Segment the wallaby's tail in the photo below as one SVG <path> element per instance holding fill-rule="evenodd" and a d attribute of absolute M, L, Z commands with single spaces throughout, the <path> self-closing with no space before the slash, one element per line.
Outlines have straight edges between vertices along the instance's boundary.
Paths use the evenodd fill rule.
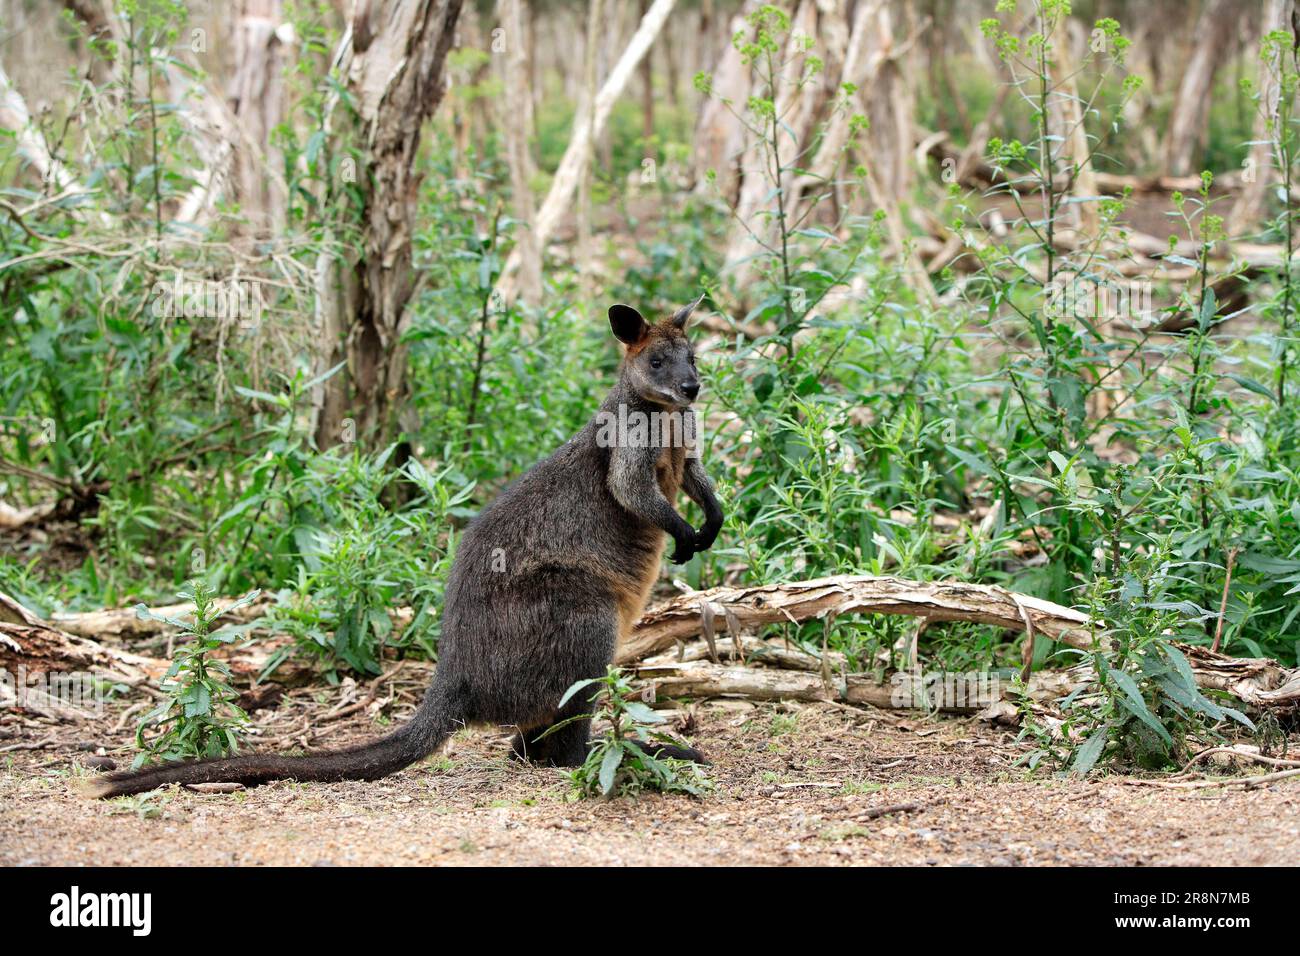
<path fill-rule="evenodd" d="M 461 713 L 436 677 L 413 718 L 391 734 L 372 742 L 346 749 L 305 756 L 253 755 L 173 763 L 132 771 L 116 772 L 89 782 L 84 789 L 90 797 L 109 797 L 145 792 L 170 783 L 184 784 L 230 782 L 254 785 L 278 779 L 306 781 L 370 780 L 390 775 L 434 752 L 462 723 Z"/>

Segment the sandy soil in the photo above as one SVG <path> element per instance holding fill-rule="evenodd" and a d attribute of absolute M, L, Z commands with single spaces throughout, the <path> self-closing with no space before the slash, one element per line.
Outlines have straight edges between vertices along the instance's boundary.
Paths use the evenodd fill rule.
<path fill-rule="evenodd" d="M 828 705 L 801 707 L 722 701 L 692 706 L 688 736 L 712 757 L 715 791 L 704 798 L 664 797 L 573 802 L 561 771 L 526 767 L 508 759 L 505 735 L 469 730 L 454 739 L 447 753 L 381 782 L 328 784 L 286 782 L 228 795 L 174 790 L 104 802 L 90 802 L 73 793 L 71 777 L 99 772 L 83 765 L 100 751 L 127 763 L 129 730 L 110 734 L 111 714 L 101 728 L 121 749 L 87 738 L 89 725 L 46 724 L 9 713 L 0 719 L 0 862 L 7 865 L 82 864 L 470 864 L 820 864 L 1007 865 L 1296 864 L 1300 858 L 1300 779 L 1244 792 L 1239 788 L 1177 793 L 1116 776 L 1085 782 L 1029 774 L 1013 765 L 1022 752 L 1009 734 L 972 720 L 913 719 Z M 339 703 L 338 691 L 296 691 L 279 710 L 260 714 L 263 748 L 303 739 L 315 746 L 336 745 L 382 729 L 371 712 L 327 724 L 328 732 L 305 737 L 297 730 Z"/>

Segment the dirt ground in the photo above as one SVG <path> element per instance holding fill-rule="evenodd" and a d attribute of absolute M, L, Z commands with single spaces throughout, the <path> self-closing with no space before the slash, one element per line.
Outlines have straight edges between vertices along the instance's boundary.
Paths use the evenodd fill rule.
<path fill-rule="evenodd" d="M 646 796 L 638 800 L 572 801 L 562 771 L 525 767 L 509 759 L 505 734 L 468 730 L 454 738 L 448 751 L 385 781 L 308 785 L 285 782 L 227 795 L 174 790 L 104 802 L 91 802 L 74 793 L 73 777 L 100 772 L 84 765 L 106 754 L 125 766 L 131 758 L 129 723 L 113 713 L 94 723 L 58 724 L 14 714 L 0 716 L 0 863 L 7 865 L 384 864 L 492 865 L 667 864 L 1045 865 L 1294 864 L 1300 861 L 1300 779 L 1249 790 L 1173 791 L 1114 776 L 1081 783 L 1014 767 L 1022 751 L 1011 734 L 973 719 L 902 719 L 896 714 L 826 705 L 754 705 L 736 700 L 695 703 L 677 719 L 713 761 L 714 792 L 702 798 Z M 301 740 L 315 747 L 338 745 L 382 730 L 382 701 L 341 720 L 317 720 L 347 700 L 339 690 L 296 690 L 278 710 L 259 712 L 254 748 L 281 749 Z"/>

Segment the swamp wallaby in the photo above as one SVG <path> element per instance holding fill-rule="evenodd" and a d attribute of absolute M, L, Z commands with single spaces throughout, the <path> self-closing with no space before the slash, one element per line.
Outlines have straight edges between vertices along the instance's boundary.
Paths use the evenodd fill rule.
<path fill-rule="evenodd" d="M 307 756 L 255 755 L 177 763 L 105 776 L 90 784 L 91 795 L 105 797 L 141 792 L 169 783 L 236 782 L 252 785 L 286 777 L 302 781 L 370 780 L 392 774 L 435 751 L 455 729 L 472 723 L 519 727 L 512 747 L 520 758 L 561 766 L 578 766 L 586 757 L 590 721 L 576 720 L 543 737 L 548 727 L 590 710 L 590 694 L 579 693 L 558 710 L 557 704 L 573 682 L 604 675 L 618 640 L 639 620 L 658 572 L 665 534 L 674 540 L 673 562 L 681 563 L 712 546 L 724 518 L 694 446 L 695 422 L 690 406 L 699 391 L 699 380 L 685 326 L 698 301 L 651 325 L 632 307 L 616 304 L 608 310 L 613 333 L 625 347 L 618 382 L 593 419 L 557 451 L 510 485 L 465 528 L 446 589 L 438 663 L 433 681 L 414 717 L 392 734 L 365 745 Z M 676 511 L 673 502 L 681 490 L 703 508 L 705 521 L 698 532 Z M 647 743 L 652 752 L 702 761 L 696 750 Z"/>

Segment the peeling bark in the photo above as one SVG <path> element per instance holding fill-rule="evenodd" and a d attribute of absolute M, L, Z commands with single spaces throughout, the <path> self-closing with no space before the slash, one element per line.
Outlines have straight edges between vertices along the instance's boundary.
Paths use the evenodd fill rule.
<path fill-rule="evenodd" d="M 23 674 L 29 678 L 55 673 L 79 671 L 96 674 L 132 686 L 159 679 L 169 666 L 166 662 L 109 647 L 90 639 L 65 632 L 46 623 L 8 595 L 0 593 L 0 668 L 12 675 Z"/>
<path fill-rule="evenodd" d="M 890 577 L 846 575 L 798 582 L 737 588 L 723 587 L 681 596 L 649 610 L 616 655 L 618 662 L 633 662 L 701 633 L 700 606 L 707 602 L 720 617 L 730 613 L 741 628 L 764 624 L 821 619 L 829 613 L 887 613 L 922 617 L 932 621 L 968 621 L 1023 631 L 1027 617 L 1036 631 L 1049 638 L 1085 650 L 1104 640 L 1082 612 L 1025 595 L 1017 595 L 996 586 L 956 582 L 920 582 Z"/>
<path fill-rule="evenodd" d="M 411 247 L 421 177 L 414 167 L 425 122 L 440 102 L 444 89 L 443 66 L 453 38 L 462 0 L 396 0 L 388 3 L 360 2 L 336 54 L 336 67 L 353 98 L 356 113 L 348 116 L 336 99 L 329 111 L 334 153 L 343 159 L 342 173 L 346 177 L 356 156 L 355 185 L 361 196 L 361 249 L 341 251 L 317 264 L 317 292 L 326 350 L 319 365 L 323 371 L 346 360 L 347 375 L 336 374 L 326 383 L 316 430 L 318 446 L 327 448 L 341 440 L 344 417 L 355 421 L 357 438 L 373 446 L 383 445 L 397 430 L 396 416 L 405 396 L 406 348 L 400 343 L 410 321 L 405 309 L 417 286 Z"/>

